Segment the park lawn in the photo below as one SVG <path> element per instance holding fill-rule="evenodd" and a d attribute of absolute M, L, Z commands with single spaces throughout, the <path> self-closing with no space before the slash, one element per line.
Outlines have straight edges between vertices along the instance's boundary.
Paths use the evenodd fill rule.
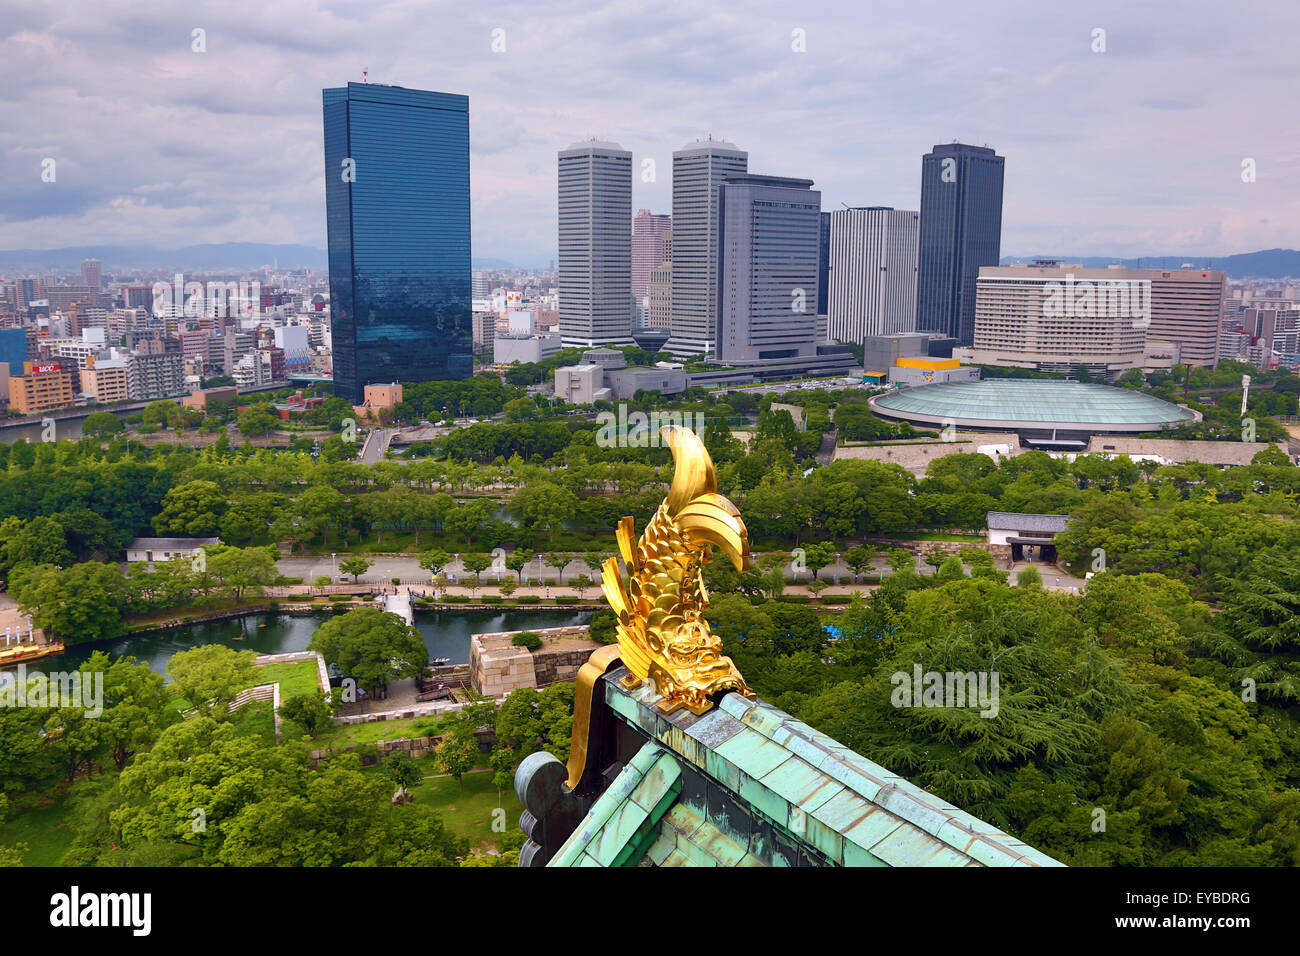
<path fill-rule="evenodd" d="M 12 846 L 18 843 L 26 843 L 29 849 L 22 857 L 23 866 L 58 866 L 70 847 L 74 834 L 74 829 L 70 822 L 73 801 L 66 799 L 66 790 L 62 790 L 47 804 L 24 810 L 10 809 L 9 818 L 0 827 L 0 845 Z"/>
<path fill-rule="evenodd" d="M 238 736 L 261 736 L 262 742 L 272 746 L 276 744 L 273 707 L 271 701 L 255 701 L 250 702 L 230 716 L 230 721 L 235 727 Z"/>
<path fill-rule="evenodd" d="M 285 701 L 292 697 L 311 693 L 321 689 L 317 663 L 314 659 L 309 661 L 301 661 L 274 663 L 259 666 L 256 670 L 256 684 L 280 683 L 281 702 Z"/>
<path fill-rule="evenodd" d="M 393 740 L 434 735 L 441 732 L 442 718 L 432 715 L 357 724 L 334 725 L 322 731 L 315 739 L 313 746 L 320 748 L 328 747 L 341 748 L 351 744 L 372 744 L 382 740 Z"/>
<path fill-rule="evenodd" d="M 82 779 L 70 787 L 64 783 L 57 784 L 49 791 L 33 797 L 26 795 L 11 803 L 7 820 L 0 825 L 0 845 L 9 846 L 19 843 L 27 843 L 28 849 L 21 859 L 24 866 L 38 867 L 59 866 L 70 848 L 76 832 L 77 798 Z M 95 775 L 97 781 L 106 774 L 116 776 L 117 770 L 111 765 Z"/>
<path fill-rule="evenodd" d="M 415 802 L 432 805 L 441 811 L 446 826 L 459 836 L 469 839 L 474 849 L 499 848 L 500 839 L 504 834 L 493 830 L 493 819 L 501 819 L 501 815 L 493 812 L 499 808 L 505 809 L 504 824 L 506 833 L 517 827 L 522 808 L 511 787 L 499 793 L 492 782 L 493 773 L 489 770 L 478 770 L 465 774 L 462 779 L 463 788 L 450 776 L 428 777 L 417 787 L 412 790 Z M 416 764 L 424 765 L 424 759 Z"/>

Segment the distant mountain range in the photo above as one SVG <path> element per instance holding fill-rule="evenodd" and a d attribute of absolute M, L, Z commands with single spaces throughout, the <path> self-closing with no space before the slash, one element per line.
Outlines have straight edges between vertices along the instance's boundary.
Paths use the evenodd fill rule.
<path fill-rule="evenodd" d="M 1300 251 L 1287 249 L 1273 249 L 1220 257 L 1211 257 L 1192 255 L 1175 255 L 1132 258 L 1115 258 L 1090 256 L 1048 255 L 1024 257 L 1002 257 L 1002 265 L 1029 263 L 1036 259 L 1054 259 L 1088 268 L 1103 268 L 1112 264 L 1137 269 L 1176 269 L 1186 262 L 1197 268 L 1224 270 L 1230 277 L 1239 279 L 1254 278 L 1276 279 L 1300 276 Z"/>
<path fill-rule="evenodd" d="M 194 245 L 172 249 L 140 245 L 107 245 L 68 247 L 46 250 L 0 250 L 0 272 L 16 273 L 79 269 L 81 261 L 88 258 L 99 259 L 105 273 L 139 270 L 174 269 L 185 271 L 210 270 L 248 270 L 271 264 L 286 269 L 307 268 L 324 271 L 329 263 L 326 250 L 308 245 L 231 242 L 227 243 Z M 473 268 L 494 269 L 514 268 L 513 264 L 505 260 L 488 258 L 471 260 Z"/>
<path fill-rule="evenodd" d="M 188 271 L 241 271 L 274 264 L 283 269 L 306 268 L 323 271 L 328 267 L 327 251 L 306 245 L 233 242 L 195 245 L 172 249 L 141 245 L 105 245 L 68 247 L 46 250 L 0 250 L 0 273 L 17 274 L 59 270 L 78 270 L 82 258 L 100 259 L 104 273 L 162 269 Z M 1175 255 L 1128 258 L 1062 255 L 1004 256 L 1001 264 L 1025 264 L 1037 259 L 1055 259 L 1092 268 L 1117 264 L 1132 268 L 1177 268 L 1191 262 L 1195 267 L 1225 270 L 1232 278 L 1271 278 L 1300 277 L 1300 250 L 1274 249 L 1219 257 Z M 516 264 L 498 258 L 473 258 L 473 269 L 512 269 Z"/>

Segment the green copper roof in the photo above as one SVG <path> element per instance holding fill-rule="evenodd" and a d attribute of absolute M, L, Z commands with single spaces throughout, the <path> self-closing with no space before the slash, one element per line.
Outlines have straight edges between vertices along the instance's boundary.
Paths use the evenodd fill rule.
<path fill-rule="evenodd" d="M 998 428 L 1039 423 L 1103 430 L 1112 427 L 1127 430 L 1138 428 L 1158 429 L 1162 424 L 1192 421 L 1197 417 L 1193 412 L 1138 391 L 1097 384 L 1047 380 L 993 380 L 950 382 L 900 389 L 872 399 L 871 406 L 887 416 L 922 421 L 951 420 L 958 425 L 977 424 Z"/>
<path fill-rule="evenodd" d="M 648 742 L 623 769 L 610 787 L 601 795 L 583 821 L 557 853 L 549 866 L 620 866 L 637 864 L 657 835 L 656 825 L 673 803 L 681 789 L 681 768 L 664 747 Z"/>
<path fill-rule="evenodd" d="M 619 718 L 642 731 L 649 739 L 599 799 L 549 865 L 708 865 L 712 866 L 813 864 L 859 866 L 1058 866 L 1057 861 L 905 780 L 769 704 L 728 693 L 715 708 L 699 718 L 682 709 L 666 717 L 655 708 L 659 698 L 648 683 L 629 693 L 617 683 L 625 669 L 617 668 L 596 687 Z"/>

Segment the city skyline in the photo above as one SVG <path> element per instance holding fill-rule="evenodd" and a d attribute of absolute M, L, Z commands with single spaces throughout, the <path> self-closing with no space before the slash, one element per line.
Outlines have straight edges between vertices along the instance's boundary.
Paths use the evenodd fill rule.
<path fill-rule="evenodd" d="M 1215 255 L 1300 245 L 1300 156 L 1287 141 L 1285 82 L 1285 27 L 1261 31 L 1250 16 L 1165 16 L 1112 3 L 1035 19 L 1028 4 L 1004 3 L 919 24 L 907 4 L 885 4 L 869 30 L 844 3 L 804 12 L 769 4 L 700 12 L 681 4 L 610 4 L 589 15 L 577 35 L 563 24 L 566 4 L 503 4 L 471 18 L 444 4 L 438 58 L 426 57 L 428 10 L 395 1 L 343 14 L 302 2 L 267 11 L 242 3 L 193 9 L 176 4 L 111 20 L 25 8 L 11 13 L 0 68 L 13 95 L 0 108 L 14 130 L 41 116 L 40 130 L 6 151 L 0 198 L 0 248 L 45 248 L 110 243 L 276 242 L 326 246 L 319 205 L 324 173 L 318 150 L 318 90 L 351 79 L 472 95 L 471 182 L 476 255 L 529 266 L 555 259 L 554 152 L 591 136 L 622 142 L 634 155 L 633 207 L 670 212 L 671 152 L 704 135 L 741 143 L 766 172 L 818 181 L 828 210 L 851 204 L 918 208 L 921 156 L 938 142 L 988 143 L 1013 164 L 1007 187 L 1002 251 L 1010 255 Z M 40 181 L 45 158 L 57 160 L 57 181 Z M 1256 182 L 1241 181 L 1246 159 L 1255 161 Z M 193 52 L 193 30 L 203 30 L 205 53 Z M 1096 29 L 1105 29 L 1106 52 L 1094 52 Z M 655 162 L 655 181 L 643 180 L 645 159 Z M 345 64 L 336 57 L 339 48 L 356 49 Z"/>

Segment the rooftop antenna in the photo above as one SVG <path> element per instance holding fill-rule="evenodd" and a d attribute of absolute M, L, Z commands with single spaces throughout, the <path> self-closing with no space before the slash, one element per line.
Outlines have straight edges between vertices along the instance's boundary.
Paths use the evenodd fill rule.
<path fill-rule="evenodd" d="M 368 84 L 368 71 L 363 69 L 363 82 Z"/>

